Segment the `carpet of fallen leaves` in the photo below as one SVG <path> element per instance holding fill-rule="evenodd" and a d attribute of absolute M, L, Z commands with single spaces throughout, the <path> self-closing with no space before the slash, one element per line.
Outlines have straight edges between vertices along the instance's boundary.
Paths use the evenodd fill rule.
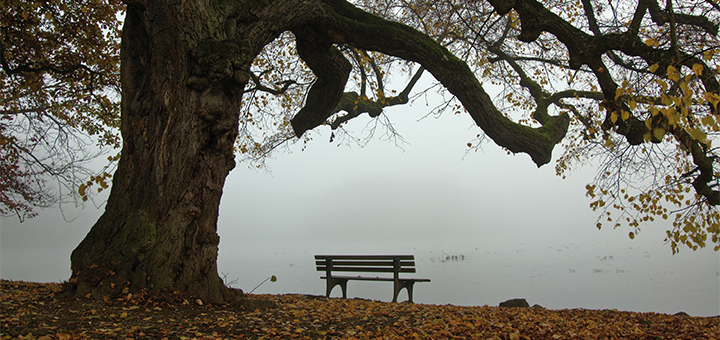
<path fill-rule="evenodd" d="M 158 302 L 146 296 L 127 296 L 119 300 L 99 301 L 87 299 L 59 299 L 54 295 L 60 291 L 60 284 L 4 281 L 0 282 L 0 339 L 304 339 L 342 338 L 351 339 L 553 339 L 720 339 L 720 317 L 694 317 L 649 313 L 624 312 L 608 310 L 550 310 L 534 308 L 466 307 L 383 302 L 352 299 L 340 299 L 303 295 L 251 295 L 256 299 L 269 300 L 276 303 L 277 307 L 254 310 L 224 305 L 210 305 L 198 300 L 192 301 L 179 297 L 169 302 Z"/>

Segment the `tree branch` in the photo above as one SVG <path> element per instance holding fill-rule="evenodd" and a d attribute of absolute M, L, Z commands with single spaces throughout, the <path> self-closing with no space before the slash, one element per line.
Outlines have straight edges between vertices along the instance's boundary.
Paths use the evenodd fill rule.
<path fill-rule="evenodd" d="M 369 117 L 376 117 L 380 115 L 385 107 L 393 106 L 408 103 L 409 99 L 409 94 L 421 76 L 425 69 L 421 67 L 415 73 L 402 92 L 398 96 L 381 98 L 382 99 L 374 101 L 359 95 L 355 92 L 346 92 L 336 107 L 335 112 L 346 111 L 347 114 L 336 118 L 331 124 L 331 128 L 335 130 L 343 123 L 359 116 L 364 113 L 368 113 Z"/>
<path fill-rule="evenodd" d="M 262 85 L 261 81 L 258 76 L 253 73 L 250 73 L 250 76 L 254 83 L 256 84 L 255 87 L 245 90 L 245 92 L 260 91 L 269 93 L 275 95 L 280 95 L 284 93 L 288 90 L 290 86 L 291 86 L 297 83 L 293 80 L 286 80 L 276 84 L 277 85 L 282 85 L 282 87 L 278 89 L 279 88 L 272 88 Z"/>
<path fill-rule="evenodd" d="M 306 131 L 322 124 L 332 115 L 337 104 L 343 96 L 343 91 L 352 68 L 351 64 L 331 42 L 327 40 L 327 36 L 310 27 L 304 27 L 293 31 L 296 37 L 298 54 L 316 75 L 317 79 L 308 92 L 305 106 L 290 120 L 296 136 L 300 137 Z"/>
<path fill-rule="evenodd" d="M 705 17 L 685 14 L 681 13 L 668 13 L 671 11 L 671 7 L 667 8 L 664 12 L 655 0 L 646 0 L 648 5 L 647 7 L 652 20 L 658 25 L 662 25 L 669 23 L 673 20 L 677 23 L 695 26 L 703 29 L 707 33 L 713 35 L 718 35 L 718 25 L 712 22 Z M 712 3 L 712 0 L 707 2 Z M 712 5 L 716 6 L 718 5 L 714 4 Z"/>
<path fill-rule="evenodd" d="M 598 26 L 591 0 L 582 0 L 584 10 L 587 20 L 588 18 L 588 23 L 590 31 L 597 35 L 601 35 L 601 32 Z"/>
<path fill-rule="evenodd" d="M 50 108 L 49 106 L 41 106 L 39 107 L 22 109 L 18 110 L 0 110 L 0 114 L 5 115 L 16 115 L 34 112 L 41 112 L 46 110 Z"/>
<path fill-rule="evenodd" d="M 697 57 L 679 52 L 674 42 L 669 50 L 655 49 L 643 43 L 634 31 L 633 25 L 626 33 L 612 33 L 592 36 L 576 28 L 534 0 L 489 0 L 499 13 L 513 8 L 519 13 L 522 27 L 519 39 L 528 42 L 534 41 L 544 31 L 555 35 L 568 49 L 570 66 L 577 69 L 587 64 L 593 71 L 605 97 L 606 117 L 603 128 L 608 130 L 616 126 L 616 132 L 624 136 L 631 145 L 637 145 L 643 142 L 643 136 L 648 130 L 644 123 L 632 114 L 626 119 L 612 122 L 610 114 L 624 111 L 632 112 L 625 103 L 623 98 L 615 98 L 615 91 L 618 87 L 610 75 L 602 60 L 602 55 L 610 51 L 617 50 L 629 55 L 643 58 L 650 65 L 657 63 L 661 66 L 659 72 L 664 72 L 665 68 L 673 62 L 692 68 L 693 64 L 700 64 L 709 69 L 705 63 Z M 700 173 L 693 183 L 697 193 L 705 197 L 710 205 L 720 205 L 720 193 L 707 184 L 714 179 L 713 163 L 715 159 L 707 155 L 706 148 L 690 136 L 682 127 L 677 126 L 669 130 L 681 144 L 685 148 L 691 152 L 694 163 L 698 166 Z M 668 13 L 660 11 L 657 3 L 650 0 L 642 0 L 647 1 L 638 5 L 634 21 L 641 20 L 647 4 L 654 21 L 663 24 L 673 19 Z M 707 71 L 699 75 L 707 92 L 717 92 L 720 88 L 717 79 Z M 695 22 L 696 16 L 677 15 L 677 21 L 702 27 L 702 23 Z M 717 32 L 716 28 L 708 30 L 706 26 L 708 33 Z M 711 112 L 715 113 L 715 109 L 711 107 Z"/>
<path fill-rule="evenodd" d="M 421 64 L 454 95 L 459 99 L 478 126 L 499 145 L 513 152 L 523 152 L 529 154 L 535 163 L 539 166 L 550 162 L 553 147 L 565 136 L 569 123 L 569 116 L 565 114 L 549 118 L 542 127 L 535 128 L 512 122 L 496 108 L 468 65 L 456 57 L 445 48 L 428 36 L 404 25 L 386 20 L 360 10 L 343 0 L 324 0 L 325 5 L 318 9 L 320 17 L 312 24 L 315 29 L 322 30 L 335 44 L 346 44 L 369 50 L 377 51 Z M 296 128 L 296 132 L 305 130 Z"/>

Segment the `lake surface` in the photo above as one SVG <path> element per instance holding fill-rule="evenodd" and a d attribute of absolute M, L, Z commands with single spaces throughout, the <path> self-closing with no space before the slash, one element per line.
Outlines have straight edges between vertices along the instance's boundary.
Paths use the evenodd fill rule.
<path fill-rule="evenodd" d="M 505 236 L 494 235 L 482 228 L 454 230 L 449 226 L 437 234 L 427 231 L 418 235 L 408 228 L 395 235 L 389 230 L 341 230 L 342 237 L 304 228 L 284 229 L 239 228 L 224 219 L 231 217 L 225 214 L 219 233 L 221 237 L 218 270 L 234 286 L 248 292 L 271 275 L 276 275 L 279 281 L 263 283 L 254 293 L 292 293 L 324 295 L 325 285 L 314 265 L 314 254 L 415 254 L 417 271 L 415 277 L 430 278 L 432 282 L 415 284 L 414 300 L 419 303 L 473 306 L 495 305 L 507 299 L 523 297 L 530 303 L 553 309 L 580 308 L 669 313 L 684 311 L 694 316 L 714 316 L 720 314 L 720 255 L 708 248 L 694 252 L 685 249 L 673 256 L 667 246 L 662 244 L 662 228 L 648 228 L 634 240 L 630 240 L 619 230 L 592 231 L 591 227 L 576 227 L 577 233 L 590 233 L 574 242 L 555 242 L 541 238 L 538 234 Z M 43 223 L 17 225 L 3 222 L 0 252 L 0 275 L 5 279 L 44 282 L 59 282 L 70 277 L 69 254 L 83 237 L 96 217 L 84 216 L 84 228 L 76 228 L 80 220 L 71 225 Z M 348 283 L 348 296 L 387 301 L 392 299 L 392 283 L 352 281 Z M 336 286 L 332 296 L 341 296 L 341 291 Z M 406 292 L 401 292 L 400 300 L 406 300 Z"/>
<path fill-rule="evenodd" d="M 708 268 L 701 256 L 718 256 L 714 254 L 689 253 L 672 256 L 665 253 L 656 253 L 636 247 L 621 248 L 611 245 L 597 245 L 585 250 L 571 244 L 550 247 L 524 244 L 517 250 L 489 246 L 473 248 L 465 247 L 448 247 L 444 249 L 419 249 L 394 245 L 386 249 L 400 249 L 399 253 L 415 254 L 417 273 L 408 277 L 430 278 L 432 282 L 414 284 L 414 302 L 419 303 L 476 306 L 488 305 L 497 306 L 499 302 L 512 298 L 526 298 L 531 305 L 538 304 L 551 309 L 583 308 L 590 309 L 613 309 L 642 312 L 674 313 L 683 311 L 695 316 L 712 316 L 720 314 L 720 267 Z M 313 254 L 344 253 L 339 245 L 318 248 L 316 252 L 290 250 L 285 252 L 245 254 L 243 260 L 220 258 L 219 269 L 233 285 L 248 292 L 270 275 L 277 275 L 278 282 L 266 282 L 256 289 L 254 293 L 293 293 L 325 295 L 325 283 L 315 269 Z M 348 296 L 387 301 L 392 300 L 392 284 L 387 282 L 349 281 Z M 342 297 L 340 288 L 336 286 L 331 296 Z M 403 290 L 399 300 L 405 300 L 407 295 Z M 253 273 L 247 277 L 241 273 Z M 370 254 L 379 252 L 362 252 Z"/>

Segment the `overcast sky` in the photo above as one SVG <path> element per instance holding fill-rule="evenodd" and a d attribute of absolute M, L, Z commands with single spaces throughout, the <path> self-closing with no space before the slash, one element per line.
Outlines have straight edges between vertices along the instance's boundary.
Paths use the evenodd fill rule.
<path fill-rule="evenodd" d="M 219 272 L 247 292 L 269 275 L 279 275 L 277 284 L 264 284 L 257 292 L 324 294 L 324 284 L 313 268 L 312 255 L 320 253 L 410 253 L 418 257 L 418 276 L 432 278 L 433 282 L 416 286 L 416 302 L 476 305 L 496 304 L 505 298 L 528 297 L 549 308 L 613 308 L 670 313 L 683 310 L 694 315 L 720 315 L 720 256 L 709 248 L 695 252 L 685 249 L 675 257 L 663 242 L 664 231 L 672 225 L 664 220 L 645 226 L 635 240 L 628 239 L 628 229 L 594 228 L 598 214 L 589 209 L 584 187 L 596 175 L 593 168 L 583 168 L 564 180 L 557 177 L 552 163 L 538 169 L 526 154 L 508 155 L 493 143 L 484 144 L 482 151 L 465 154 L 468 144 L 479 132 L 467 115 L 420 119 L 430 109 L 421 101 L 413 105 L 387 111 L 396 128 L 408 143 L 400 148 L 377 139 L 364 148 L 329 143 L 329 128 L 319 128 L 303 152 L 298 144 L 291 153 L 279 154 L 268 161 L 271 173 L 254 170 L 241 163 L 228 177 L 221 205 L 218 229 L 220 237 Z M 35 218 L 20 224 L 16 219 L 3 218 L 0 233 L 0 276 L 5 279 L 47 282 L 66 280 L 70 275 L 69 253 L 79 243 L 102 211 L 91 208 L 79 211 L 66 206 L 65 215 L 73 222 L 65 222 L 58 209 L 44 210 Z M 355 293 L 368 289 L 369 297 L 388 300 L 383 283 L 366 287 L 359 285 Z M 444 254 L 463 255 L 467 261 L 449 264 L 441 261 Z M 360 134 L 368 119 L 358 119 L 347 126 Z"/>

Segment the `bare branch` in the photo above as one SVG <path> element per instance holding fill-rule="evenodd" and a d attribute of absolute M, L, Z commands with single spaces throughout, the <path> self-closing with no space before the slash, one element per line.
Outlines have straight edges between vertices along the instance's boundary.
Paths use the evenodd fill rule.
<path fill-rule="evenodd" d="M 272 88 L 262 85 L 261 81 L 258 76 L 253 73 L 250 73 L 251 78 L 256 85 L 255 86 L 244 91 L 246 92 L 257 91 L 266 92 L 275 95 L 280 95 L 286 92 L 292 85 L 297 83 L 293 80 L 286 80 L 275 84 L 283 86 L 280 88 Z"/>
<path fill-rule="evenodd" d="M 343 123 L 359 116 L 364 113 L 368 113 L 369 117 L 376 117 L 380 115 L 385 107 L 409 103 L 409 94 L 421 76 L 425 69 L 421 67 L 415 73 L 401 93 L 396 96 L 382 98 L 378 100 L 371 100 L 354 92 L 346 92 L 336 107 L 335 112 L 346 111 L 347 114 L 336 118 L 331 124 L 332 130 L 336 129 Z"/>

